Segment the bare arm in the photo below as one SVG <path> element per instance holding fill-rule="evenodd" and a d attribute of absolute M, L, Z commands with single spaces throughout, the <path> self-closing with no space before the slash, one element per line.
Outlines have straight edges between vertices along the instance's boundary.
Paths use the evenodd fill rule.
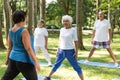
<path fill-rule="evenodd" d="M 92 36 L 91 39 L 92 37 L 92 42 L 90 43 L 93 43 L 93 41 L 95 34 L 95 30 L 93 30 Z"/>
<path fill-rule="evenodd" d="M 40 67 L 36 57 L 30 43 L 30 36 L 28 31 L 26 30 L 28 29 L 24 29 L 22 33 L 22 40 L 25 48 L 27 52 L 33 60 L 35 64 L 36 69 L 39 71 L 40 69 Z"/>
<path fill-rule="evenodd" d="M 95 35 L 95 30 L 93 30 L 92 37 L 92 41 Z"/>
<path fill-rule="evenodd" d="M 109 29 L 109 44 L 113 43 L 112 42 L 112 31 L 113 30 Z"/>
<path fill-rule="evenodd" d="M 75 52 L 74 57 L 77 58 L 78 56 L 78 41 L 74 41 L 75 47 Z"/>
<path fill-rule="evenodd" d="M 58 54 L 58 50 L 60 46 L 60 40 L 59 38 L 58 45 L 56 57 Z"/>
<path fill-rule="evenodd" d="M 5 64 L 7 65 L 9 60 L 10 51 L 12 50 L 12 43 L 10 38 L 8 34 L 8 37 L 7 42 L 8 46 L 7 51 L 6 60 Z"/>
<path fill-rule="evenodd" d="M 48 36 L 45 36 L 45 48 L 47 49 L 48 40 Z"/>

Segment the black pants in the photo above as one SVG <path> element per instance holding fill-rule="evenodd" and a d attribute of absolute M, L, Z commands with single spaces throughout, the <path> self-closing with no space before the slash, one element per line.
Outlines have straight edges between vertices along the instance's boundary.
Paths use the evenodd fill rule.
<path fill-rule="evenodd" d="M 6 71 L 1 80 L 13 80 L 21 71 L 22 75 L 27 79 L 25 80 L 38 80 L 37 77 L 37 75 L 34 65 L 27 63 L 19 62 L 11 60 L 10 60 L 8 64 L 7 70 Z"/>

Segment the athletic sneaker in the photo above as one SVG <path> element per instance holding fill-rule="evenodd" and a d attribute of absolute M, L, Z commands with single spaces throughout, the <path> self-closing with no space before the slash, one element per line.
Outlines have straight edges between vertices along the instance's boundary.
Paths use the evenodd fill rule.
<path fill-rule="evenodd" d="M 48 64 L 48 67 L 52 67 L 52 63 L 50 61 Z"/>
<path fill-rule="evenodd" d="M 119 64 L 118 63 L 114 63 L 115 68 L 116 67 L 119 67 Z"/>
<path fill-rule="evenodd" d="M 86 59 L 84 62 L 84 63 L 88 63 L 90 61 Z"/>
<path fill-rule="evenodd" d="M 42 80 L 51 80 L 51 78 L 50 77 L 46 77 Z"/>

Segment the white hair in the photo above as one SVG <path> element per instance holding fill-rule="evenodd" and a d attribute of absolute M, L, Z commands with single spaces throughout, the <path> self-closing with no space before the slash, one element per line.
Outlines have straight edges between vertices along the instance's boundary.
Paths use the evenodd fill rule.
<path fill-rule="evenodd" d="M 67 15 L 64 15 L 62 18 L 62 25 L 64 20 L 68 20 L 70 23 L 71 25 L 73 21 L 73 20 L 71 16 Z"/>

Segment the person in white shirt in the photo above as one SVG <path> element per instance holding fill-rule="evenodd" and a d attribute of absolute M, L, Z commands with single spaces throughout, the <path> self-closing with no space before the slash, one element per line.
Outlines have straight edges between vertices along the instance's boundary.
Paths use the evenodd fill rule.
<path fill-rule="evenodd" d="M 112 42 L 112 32 L 111 28 L 110 23 L 108 20 L 104 19 L 104 12 L 100 11 L 102 12 L 99 12 L 99 20 L 98 20 L 94 23 L 94 27 L 92 37 L 92 42 L 93 46 L 91 50 L 87 59 L 87 61 L 86 59 L 84 63 L 90 62 L 89 61 L 89 60 L 93 54 L 96 49 L 97 48 L 101 47 L 107 49 L 107 50 L 112 58 L 115 64 L 115 67 L 118 67 L 119 66 L 117 62 L 113 52 L 112 51 L 110 47 L 110 45 Z"/>
<path fill-rule="evenodd" d="M 34 45 L 35 53 L 38 53 L 38 50 L 41 49 L 41 50 L 44 55 L 46 60 L 47 60 L 48 64 L 48 66 L 52 66 L 51 59 L 47 50 L 48 34 L 48 32 L 46 28 L 45 29 L 45 24 L 44 20 L 40 20 L 38 23 L 38 26 L 40 27 L 35 28 L 34 35 Z"/>
<path fill-rule="evenodd" d="M 78 41 L 76 29 L 71 27 L 72 25 L 72 17 L 68 15 L 64 15 L 62 18 L 62 23 L 64 27 L 63 28 L 62 27 L 60 31 L 59 42 L 59 46 L 57 54 L 57 58 L 53 67 L 50 73 L 49 72 L 49 76 L 45 77 L 44 80 L 51 80 L 50 78 L 55 71 L 59 68 L 65 58 L 67 58 L 67 59 L 72 66 L 79 76 L 81 80 L 85 80 L 84 79 L 81 67 L 79 66 L 77 62 L 78 50 Z M 73 41 L 74 43 L 74 45 L 73 46 Z M 74 46 L 75 45 L 75 48 L 74 50 Z"/>

